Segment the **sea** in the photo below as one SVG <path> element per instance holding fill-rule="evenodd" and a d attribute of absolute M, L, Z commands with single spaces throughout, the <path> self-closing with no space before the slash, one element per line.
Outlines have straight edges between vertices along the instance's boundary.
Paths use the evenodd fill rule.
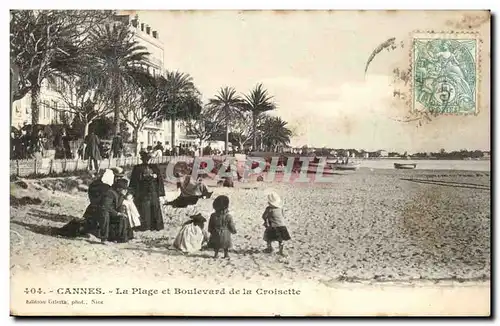
<path fill-rule="evenodd" d="M 394 169 L 394 163 L 405 163 L 403 164 L 413 163 L 417 163 L 416 169 L 431 170 L 456 170 L 479 171 L 490 171 L 491 167 L 491 160 L 411 160 L 393 159 L 363 160 L 357 159 L 356 161 L 360 163 L 362 168 L 381 169 Z"/>

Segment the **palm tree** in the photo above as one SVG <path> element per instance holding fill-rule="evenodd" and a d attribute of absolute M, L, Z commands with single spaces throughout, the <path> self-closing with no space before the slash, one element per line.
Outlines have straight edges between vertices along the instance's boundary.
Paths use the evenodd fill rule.
<path fill-rule="evenodd" d="M 245 110 L 251 112 L 252 116 L 253 130 L 253 145 L 254 151 L 257 147 L 257 131 L 258 119 L 259 115 L 265 112 L 277 109 L 276 108 L 276 104 L 272 101 L 273 97 L 268 95 L 267 89 L 264 89 L 262 84 L 258 84 L 248 95 L 245 95 L 245 102 L 244 106 Z"/>
<path fill-rule="evenodd" d="M 225 127 L 225 154 L 228 155 L 229 131 L 230 125 L 233 120 L 234 119 L 242 114 L 244 102 L 242 98 L 236 94 L 236 90 L 231 87 L 225 87 L 220 89 L 217 95 L 213 98 L 209 100 L 208 106 L 211 113 L 215 116 L 217 121 L 224 121 Z"/>
<path fill-rule="evenodd" d="M 193 79 L 189 74 L 176 71 L 166 71 L 164 76 L 159 76 L 157 83 L 157 93 L 155 97 L 157 104 L 157 110 L 162 117 L 171 121 L 171 141 L 172 147 L 175 146 L 175 126 L 177 120 L 185 120 L 197 117 L 200 113 L 202 108 L 199 90 L 195 86 Z"/>
<path fill-rule="evenodd" d="M 292 131 L 287 128 L 287 122 L 283 120 L 279 117 L 274 117 L 270 116 L 263 120 L 263 121 L 259 128 L 262 132 L 262 136 L 264 145 L 266 146 L 268 150 L 275 151 L 277 150 L 279 146 L 286 146 L 290 143 L 290 139 L 293 135 Z"/>
<path fill-rule="evenodd" d="M 147 62 L 149 55 L 145 47 L 140 45 L 133 37 L 132 33 L 126 25 L 119 23 L 112 24 L 114 25 L 106 24 L 98 27 L 91 33 L 90 38 L 93 45 L 93 50 L 90 54 L 95 61 L 92 68 L 95 76 L 107 76 L 104 80 L 104 84 L 99 87 L 106 89 L 110 96 L 113 104 L 115 133 L 119 133 L 120 123 L 120 98 L 125 86 L 131 82 L 147 78 L 148 73 L 143 67 Z M 99 78 L 97 83 L 102 83 L 103 79 Z"/>

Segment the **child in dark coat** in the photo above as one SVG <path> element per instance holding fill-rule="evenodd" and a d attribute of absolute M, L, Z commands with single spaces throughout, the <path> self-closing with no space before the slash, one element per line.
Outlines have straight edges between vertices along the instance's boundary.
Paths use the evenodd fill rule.
<path fill-rule="evenodd" d="M 229 203 L 229 198 L 226 196 L 218 196 L 213 203 L 213 207 L 215 211 L 211 216 L 209 221 L 208 230 L 210 233 L 210 238 L 207 246 L 214 249 L 214 258 L 217 258 L 220 249 L 224 249 L 224 258 L 230 258 L 228 253 L 232 246 L 231 234 L 236 234 L 236 230 L 232 216 L 228 211 Z"/>
<path fill-rule="evenodd" d="M 268 206 L 265 211 L 262 217 L 264 221 L 263 225 L 267 228 L 264 233 L 264 239 L 267 243 L 267 247 L 265 252 L 269 253 L 273 252 L 272 242 L 277 241 L 279 244 L 279 254 L 284 256 L 283 247 L 283 241 L 287 241 L 291 239 L 290 235 L 285 225 L 282 207 L 282 202 L 280 198 L 277 194 L 273 192 L 268 195 Z"/>

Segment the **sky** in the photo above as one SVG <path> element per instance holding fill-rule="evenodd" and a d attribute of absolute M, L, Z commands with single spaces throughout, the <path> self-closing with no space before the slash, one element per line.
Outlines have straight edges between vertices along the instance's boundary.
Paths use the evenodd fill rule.
<path fill-rule="evenodd" d="M 158 31 L 164 47 L 164 64 L 166 69 L 190 73 L 205 100 L 215 95 L 220 88 L 226 86 L 234 87 L 239 93 L 247 93 L 258 83 L 262 83 L 274 98 L 278 108 L 271 114 L 281 116 L 295 132 L 291 146 L 350 148 L 370 150 L 408 151 L 408 152 L 469 149 L 490 150 L 489 79 L 489 62 L 482 64 L 483 82 L 480 86 L 481 106 L 478 116 L 461 117 L 451 116 L 437 117 L 421 126 L 416 122 L 404 122 L 396 121 L 408 114 L 408 108 L 393 98 L 393 91 L 407 88 L 402 82 L 394 81 L 392 72 L 395 67 L 408 68 L 410 60 L 409 34 L 415 29 L 443 30 L 452 20 L 460 21 L 460 13 L 434 12 L 371 12 L 353 11 L 276 13 L 272 12 L 204 11 L 138 11 L 139 19 Z M 384 51 L 375 57 L 365 75 L 365 67 L 368 57 L 377 46 L 390 37 L 396 37 L 398 48 L 392 52 Z M 486 25 L 478 28 L 487 41 L 483 44 L 481 55 L 489 60 L 489 21 Z"/>

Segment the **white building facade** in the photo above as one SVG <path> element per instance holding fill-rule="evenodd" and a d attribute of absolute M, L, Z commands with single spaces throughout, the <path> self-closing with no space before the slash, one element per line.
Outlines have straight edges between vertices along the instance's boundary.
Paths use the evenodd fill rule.
<path fill-rule="evenodd" d="M 39 108 L 39 124 L 45 125 L 50 124 L 62 124 L 72 119 L 72 116 L 62 110 L 67 109 L 67 105 L 60 97 L 48 80 L 44 80 L 41 86 L 38 106 Z M 27 93 L 22 99 L 13 102 L 12 107 L 12 120 L 11 125 L 19 129 L 20 128 L 27 124 L 31 124 L 32 120 L 31 99 L 31 94 Z M 58 84 L 61 81 L 57 80 Z"/>
<path fill-rule="evenodd" d="M 160 41 L 158 31 L 154 30 L 147 22 L 141 21 L 138 15 L 132 16 L 127 14 L 118 16 L 122 22 L 129 25 L 131 30 L 134 34 L 134 39 L 150 53 L 146 68 L 152 76 L 157 76 L 163 74 L 164 70 L 164 44 Z M 153 121 L 146 124 L 143 129 L 138 135 L 138 142 L 139 148 L 146 148 L 149 146 L 155 146 L 159 140 L 165 147 L 172 147 L 171 140 L 171 123 L 168 119 L 160 122 Z M 181 122 L 176 122 L 175 129 L 175 133 L 176 137 L 175 146 L 182 144 L 188 141 L 185 130 Z"/>
<path fill-rule="evenodd" d="M 165 69 L 164 64 L 164 44 L 160 41 L 158 31 L 154 30 L 147 22 L 142 22 L 138 16 L 124 15 L 117 14 L 116 20 L 128 25 L 134 34 L 134 37 L 140 45 L 144 46 L 150 54 L 146 67 L 148 71 L 151 75 L 156 76 L 163 74 Z M 39 98 L 39 124 L 56 124 L 71 123 L 73 116 L 60 112 L 66 105 L 54 88 L 46 79 L 42 85 Z M 159 122 L 148 122 L 138 136 L 138 148 L 145 148 L 148 146 L 153 146 L 159 141 L 171 148 L 171 123 L 167 120 Z M 12 117 L 11 125 L 17 128 L 21 128 L 21 126 L 32 123 L 31 96 L 28 92 L 23 98 L 12 103 Z M 176 122 L 175 131 L 176 136 L 175 145 L 187 144 L 191 145 L 198 141 L 187 136 L 184 128 L 182 122 Z"/>

